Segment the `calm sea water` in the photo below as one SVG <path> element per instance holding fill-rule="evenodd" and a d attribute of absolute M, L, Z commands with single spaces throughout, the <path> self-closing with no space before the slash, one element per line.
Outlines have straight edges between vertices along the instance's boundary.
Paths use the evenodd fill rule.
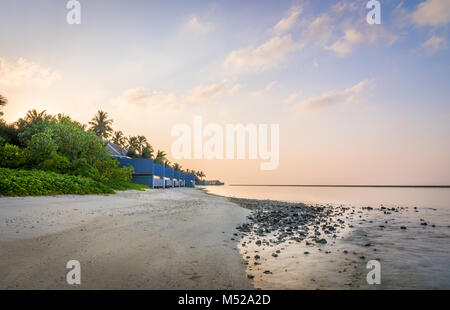
<path fill-rule="evenodd" d="M 248 266 L 248 272 L 255 276 L 254 281 L 255 286 L 264 289 L 327 289 L 334 288 L 367 289 L 450 289 L 450 188 L 363 188 L 275 187 L 227 186 L 211 186 L 206 188 L 209 193 L 230 197 L 277 200 L 304 203 L 314 205 L 343 205 L 356 208 L 355 215 L 346 219 L 351 228 L 338 240 L 334 240 L 322 248 L 309 248 L 302 244 L 282 244 L 276 249 L 282 249 L 281 254 L 276 259 L 271 256 L 275 248 L 254 248 L 263 259 L 260 267 Z M 371 259 L 381 260 L 382 270 L 382 285 L 368 285 L 366 281 L 366 262 Z M 400 213 L 380 212 L 380 207 L 403 207 Z M 361 208 L 371 206 L 377 210 L 369 211 Z M 303 255 L 305 249 L 312 253 L 307 256 Z M 269 269 L 273 273 L 267 274 L 262 272 Z M 246 248 L 245 255 L 251 250 Z M 372 246 L 364 247 L 369 242 Z M 402 225 L 408 229 L 401 229 Z"/>
<path fill-rule="evenodd" d="M 213 186 L 205 187 L 208 191 L 214 194 L 230 197 L 258 199 L 266 199 L 317 204 L 343 204 L 359 206 L 379 205 L 382 204 L 386 206 L 405 206 L 434 208 L 450 210 L 450 188 L 373 188 L 309 187 L 264 187 L 242 186 L 226 186 Z"/>

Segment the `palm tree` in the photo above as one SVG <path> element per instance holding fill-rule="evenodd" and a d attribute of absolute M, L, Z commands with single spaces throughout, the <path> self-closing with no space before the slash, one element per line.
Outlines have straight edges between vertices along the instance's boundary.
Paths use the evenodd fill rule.
<path fill-rule="evenodd" d="M 206 176 L 203 171 L 197 171 L 196 170 L 195 175 L 199 180 L 203 181 Z"/>
<path fill-rule="evenodd" d="M 125 138 L 122 131 L 115 131 L 113 135 L 112 140 L 113 143 L 118 145 L 122 147 L 123 147 L 125 142 Z"/>
<path fill-rule="evenodd" d="M 180 164 L 176 163 L 174 163 L 172 167 L 175 171 L 180 171 L 182 167 Z"/>
<path fill-rule="evenodd" d="M 137 137 L 133 136 L 131 136 L 126 139 L 127 147 L 130 151 L 132 150 L 139 153 L 140 152 L 140 148 L 139 143 Z"/>
<path fill-rule="evenodd" d="M 113 120 L 112 119 L 108 119 L 108 115 L 106 112 L 99 110 L 92 120 L 88 123 L 91 125 L 91 128 L 94 132 L 99 138 L 106 139 L 110 136 L 113 131 L 112 127 L 111 126 L 113 122 Z"/>
<path fill-rule="evenodd" d="M 26 122 L 27 120 L 30 124 L 31 123 L 35 121 L 39 121 L 50 118 L 52 117 L 46 114 L 46 110 L 40 111 L 42 112 L 37 112 L 36 108 L 32 110 L 29 110 L 26 115 Z"/>
<path fill-rule="evenodd" d="M 137 143 L 139 147 L 139 154 L 142 155 L 143 151 L 144 148 L 149 145 L 145 136 L 139 136 L 135 137 L 137 138 Z"/>
<path fill-rule="evenodd" d="M 8 102 L 7 98 L 3 96 L 0 93 L 0 107 L 3 106 L 5 106 Z M 4 115 L 4 114 L 1 110 L 0 113 L 0 117 Z"/>
<path fill-rule="evenodd" d="M 147 143 L 146 143 L 144 147 L 142 148 L 141 157 L 144 158 L 152 158 L 153 156 L 154 151 L 151 145 Z"/>
<path fill-rule="evenodd" d="M 159 150 L 157 152 L 156 158 L 155 156 L 154 162 L 159 164 L 163 163 L 167 160 L 166 156 L 168 155 L 163 151 Z"/>
<path fill-rule="evenodd" d="M 169 160 L 165 160 L 164 165 L 166 168 L 169 167 L 171 167 L 171 162 Z"/>
<path fill-rule="evenodd" d="M 152 147 L 147 141 L 146 137 L 144 136 L 131 136 L 127 138 L 125 143 L 128 149 L 138 157 L 145 158 L 152 158 L 153 156 L 154 151 Z"/>

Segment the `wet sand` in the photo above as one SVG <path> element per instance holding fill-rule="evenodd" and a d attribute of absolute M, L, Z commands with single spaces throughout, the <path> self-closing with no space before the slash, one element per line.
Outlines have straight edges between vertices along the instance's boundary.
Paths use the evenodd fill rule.
<path fill-rule="evenodd" d="M 247 222 L 238 227 L 241 240 L 239 248 L 242 255 L 247 264 L 247 272 L 257 289 L 267 289 L 313 290 L 320 289 L 446 289 L 450 288 L 448 263 L 449 243 L 449 226 L 445 224 L 448 214 L 433 208 L 385 207 L 360 207 L 328 204 L 310 205 L 278 201 L 232 198 L 232 201 L 253 210 Z M 366 265 L 373 260 L 379 261 L 381 268 L 381 284 L 368 284 L 366 277 L 370 270 Z"/>
<path fill-rule="evenodd" d="M 0 289 L 253 289 L 251 281 L 247 278 L 242 258 L 237 249 L 238 238 L 234 240 L 235 227 L 244 221 L 249 212 L 225 198 L 209 195 L 198 189 L 181 188 L 166 190 L 126 191 L 115 195 L 63 196 L 50 197 L 0 198 Z M 66 263 L 70 260 L 78 260 L 81 264 L 81 286 L 69 286 L 66 282 Z"/>

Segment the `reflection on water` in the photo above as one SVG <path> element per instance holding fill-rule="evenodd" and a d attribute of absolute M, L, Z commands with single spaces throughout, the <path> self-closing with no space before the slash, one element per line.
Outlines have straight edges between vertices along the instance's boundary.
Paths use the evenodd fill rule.
<path fill-rule="evenodd" d="M 310 188 L 288 187 L 207 187 L 208 191 L 215 194 L 232 197 L 302 202 L 314 205 L 330 204 L 336 206 L 343 204 L 355 212 L 344 215 L 346 227 L 336 238 L 323 245 L 311 244 L 288 241 L 280 244 L 256 243 L 258 236 L 249 235 L 242 238 L 239 249 L 248 264 L 247 272 L 253 280 L 255 287 L 265 289 L 394 289 L 450 289 L 450 189 L 402 188 Z M 373 259 L 380 260 L 382 271 L 382 284 L 378 286 L 366 284 L 366 262 Z M 389 212 L 389 207 L 401 207 L 402 212 Z M 361 207 L 372 206 L 373 210 Z M 272 253 L 279 253 L 275 258 Z M 259 257 L 256 261 L 255 254 Z"/>

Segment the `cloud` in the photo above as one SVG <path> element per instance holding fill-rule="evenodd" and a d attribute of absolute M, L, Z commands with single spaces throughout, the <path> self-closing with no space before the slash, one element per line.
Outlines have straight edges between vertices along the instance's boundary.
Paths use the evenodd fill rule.
<path fill-rule="evenodd" d="M 236 84 L 230 88 L 228 92 L 228 93 L 232 95 L 238 92 L 242 87 L 242 85 L 240 84 Z"/>
<path fill-rule="evenodd" d="M 354 29 L 348 29 L 343 37 L 327 48 L 337 53 L 340 57 L 344 57 L 348 55 L 352 52 L 353 46 L 354 46 L 358 44 L 363 40 L 363 36 L 361 33 Z"/>
<path fill-rule="evenodd" d="M 326 14 L 322 14 L 311 22 L 308 27 L 301 35 L 301 39 L 297 41 L 293 40 L 291 34 L 280 36 L 276 36 L 259 46 L 239 49 L 230 52 L 223 63 L 224 68 L 228 71 L 236 74 L 244 72 L 261 72 L 276 67 L 284 58 L 288 53 L 308 46 L 313 46 L 324 47 L 329 41 L 332 35 L 333 31 L 332 19 Z"/>
<path fill-rule="evenodd" d="M 179 109 L 189 106 L 213 103 L 226 95 L 231 95 L 238 91 L 241 85 L 237 84 L 231 84 L 226 79 L 218 83 L 198 86 L 188 91 L 184 94 L 177 94 L 173 92 L 165 91 L 149 91 L 144 88 L 133 88 L 125 90 L 115 101 L 122 106 L 122 104 L 146 107 L 150 107 L 161 110 L 174 108 Z"/>
<path fill-rule="evenodd" d="M 341 1 L 339 2 L 338 2 L 332 6 L 332 11 L 338 14 L 342 14 L 347 11 L 351 12 L 355 12 L 358 8 L 359 4 L 356 2 L 349 2 Z"/>
<path fill-rule="evenodd" d="M 20 57 L 16 62 L 9 62 L 2 58 L 0 58 L 0 83 L 3 87 L 16 86 L 36 86 L 47 87 L 60 78 L 60 76 L 58 72 L 42 66 L 36 63 Z"/>
<path fill-rule="evenodd" d="M 309 45 L 313 45 L 321 47 L 325 46 L 329 41 L 332 35 L 334 28 L 332 24 L 332 20 L 330 16 L 326 14 L 322 14 L 312 21 L 305 32 L 302 34 L 301 45 L 304 46 Z"/>
<path fill-rule="evenodd" d="M 317 97 L 312 97 L 306 100 L 301 102 L 294 105 L 295 108 L 302 108 L 311 109 L 324 108 L 329 106 L 338 105 L 349 104 L 357 102 L 361 93 L 367 85 L 369 81 L 365 80 L 360 82 L 354 86 L 340 91 L 334 91 L 328 92 Z"/>
<path fill-rule="evenodd" d="M 169 107 L 176 105 L 177 101 L 177 96 L 173 93 L 169 92 L 157 91 L 150 92 L 144 88 L 134 88 L 130 89 L 126 89 L 123 93 L 117 100 L 121 103 L 125 103 L 129 105 L 151 106 L 156 108 Z"/>
<path fill-rule="evenodd" d="M 201 85 L 197 87 L 192 90 L 183 98 L 183 102 L 188 103 L 197 103 L 210 102 L 215 100 L 233 87 L 230 87 L 228 82 L 225 80 L 215 84 L 205 85 Z"/>
<path fill-rule="evenodd" d="M 285 32 L 291 29 L 294 25 L 298 17 L 302 12 L 303 11 L 301 7 L 297 6 L 293 6 L 290 10 L 289 14 L 290 15 L 282 19 L 273 27 L 273 31 L 276 33 L 280 34 Z"/>
<path fill-rule="evenodd" d="M 450 21 L 450 0 L 426 0 L 418 5 L 416 9 L 412 14 L 412 19 L 415 24 L 419 26 L 427 26 L 425 25 L 433 26 L 447 25 Z"/>
<path fill-rule="evenodd" d="M 294 102 L 298 97 L 298 96 L 302 94 L 302 91 L 298 91 L 300 92 L 294 93 L 292 94 L 283 101 L 284 104 L 290 104 Z"/>
<path fill-rule="evenodd" d="M 290 34 L 283 36 L 276 36 L 263 44 L 254 48 L 245 48 L 232 51 L 226 58 L 223 64 L 226 70 L 233 73 L 237 73 L 254 71 L 258 72 L 266 70 L 277 66 L 281 60 L 285 57 L 285 55 L 297 47 Z"/>
<path fill-rule="evenodd" d="M 208 33 L 212 28 L 212 24 L 200 22 L 197 16 L 192 16 L 183 26 L 183 30 L 195 33 L 200 34 Z"/>
<path fill-rule="evenodd" d="M 250 93 L 250 95 L 256 97 L 256 96 L 260 96 L 268 92 L 273 89 L 273 87 L 279 82 L 275 81 L 272 81 L 266 85 L 263 89 Z"/>
<path fill-rule="evenodd" d="M 422 47 L 429 50 L 433 52 L 436 52 L 447 47 L 447 42 L 446 38 L 433 35 L 432 37 L 422 44 Z"/>

